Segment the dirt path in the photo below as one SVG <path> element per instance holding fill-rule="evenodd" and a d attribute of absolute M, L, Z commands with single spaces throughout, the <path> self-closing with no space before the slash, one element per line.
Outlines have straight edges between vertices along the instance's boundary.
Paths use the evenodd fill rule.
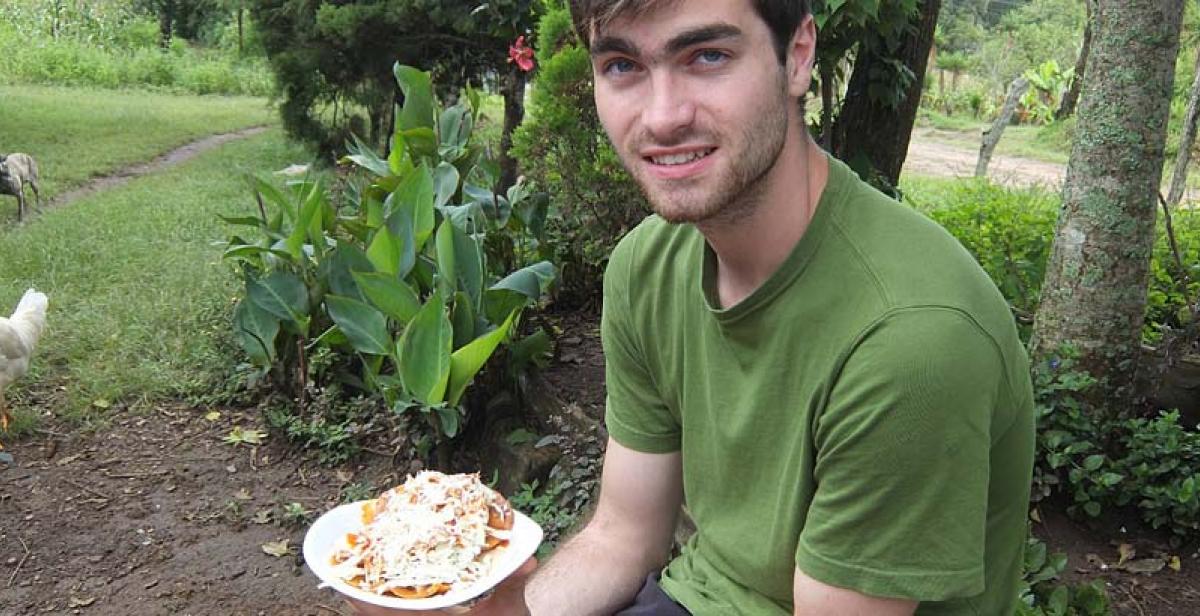
<path fill-rule="evenodd" d="M 150 161 L 126 167 L 106 175 L 94 178 L 83 185 L 63 193 L 48 201 L 43 207 L 54 207 L 71 203 L 83 197 L 122 185 L 135 178 L 166 169 L 187 161 L 199 154 L 228 142 L 259 134 L 267 130 L 267 126 L 255 126 L 232 132 L 208 136 L 186 144 L 159 156 Z"/>
<path fill-rule="evenodd" d="M 335 505 L 342 487 L 356 481 L 391 483 L 395 477 L 369 477 L 362 467 L 322 468 L 272 436 L 263 446 L 231 445 L 222 440 L 236 424 L 246 428 L 261 426 L 257 413 L 224 412 L 212 422 L 200 411 L 182 406 L 164 406 L 149 414 L 117 413 L 109 427 L 94 433 L 72 433 L 74 429 L 49 421 L 40 433 L 46 436 L 9 443 L 18 465 L 0 465 L 0 614 L 80 614 L 104 616 L 189 614 L 198 615 L 328 615 L 348 612 L 332 591 L 317 589 L 317 579 L 303 567 L 298 552 L 308 520 L 287 513 L 287 504 L 296 502 L 305 510 L 319 513 Z M 275 557 L 264 552 L 262 545 L 285 540 L 289 552 Z"/>
<path fill-rule="evenodd" d="M 960 145 L 950 140 L 961 139 L 961 134 L 922 128 L 913 131 L 904 167 L 905 172 L 917 175 L 940 177 L 973 177 L 978 157 L 978 145 L 973 149 L 965 145 Z M 1065 174 L 1065 165 L 1009 156 L 994 155 L 989 165 L 988 174 L 992 181 L 1011 186 L 1041 185 L 1056 190 L 1060 188 Z"/>

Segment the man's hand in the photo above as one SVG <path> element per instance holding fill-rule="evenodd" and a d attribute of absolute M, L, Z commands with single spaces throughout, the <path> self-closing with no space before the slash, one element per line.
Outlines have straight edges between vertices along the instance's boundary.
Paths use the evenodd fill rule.
<path fill-rule="evenodd" d="M 443 610 L 423 611 L 395 610 L 348 599 L 347 602 L 354 615 L 362 616 L 528 616 L 529 612 L 524 596 L 526 584 L 537 567 L 536 558 L 531 558 L 499 585 L 492 594 L 469 609 L 457 608 L 448 608 Z"/>

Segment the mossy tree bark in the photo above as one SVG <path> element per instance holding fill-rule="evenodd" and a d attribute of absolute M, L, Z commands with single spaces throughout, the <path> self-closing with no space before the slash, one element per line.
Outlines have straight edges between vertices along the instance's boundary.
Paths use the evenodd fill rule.
<path fill-rule="evenodd" d="M 1063 202 L 1031 343 L 1035 360 L 1045 360 L 1067 345 L 1079 352 L 1079 367 L 1099 380 L 1091 395 L 1101 411 L 1117 415 L 1130 407 L 1143 322 L 1167 124 L 1182 17 L 1183 0 L 1099 0 L 1094 7 L 1092 50 L 1078 110 L 1077 126 L 1063 192 Z"/>

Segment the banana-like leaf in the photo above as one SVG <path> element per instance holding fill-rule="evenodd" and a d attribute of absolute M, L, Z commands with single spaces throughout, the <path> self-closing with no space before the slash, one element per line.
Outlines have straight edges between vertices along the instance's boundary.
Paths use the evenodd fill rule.
<path fill-rule="evenodd" d="M 453 328 L 453 349 L 457 350 L 465 345 L 475 338 L 476 324 L 476 317 L 474 305 L 466 293 L 460 291 L 455 294 L 451 312 L 451 320 Z"/>
<path fill-rule="evenodd" d="M 334 294 L 361 300 L 365 299 L 363 292 L 356 283 L 354 276 L 355 272 L 370 272 L 374 270 L 373 264 L 362 250 L 352 243 L 338 240 L 336 247 L 328 259 L 324 260 L 321 265 L 325 268 L 323 274 L 329 288 Z"/>
<path fill-rule="evenodd" d="M 451 406 L 455 406 L 474 377 L 492 355 L 499 344 L 507 337 L 519 311 L 513 310 L 498 328 L 478 338 L 451 354 L 450 363 L 449 388 L 447 400 Z"/>
<path fill-rule="evenodd" d="M 255 364 L 262 366 L 270 366 L 275 360 L 275 348 L 274 341 L 280 328 L 278 319 L 273 315 L 263 310 L 247 298 L 240 301 L 234 312 L 234 323 L 235 335 L 241 345 Z"/>
<path fill-rule="evenodd" d="M 254 188 L 259 195 L 266 198 L 267 202 L 274 204 L 288 221 L 295 221 L 297 214 L 296 209 L 289 198 L 282 193 L 273 184 L 257 177 L 253 177 Z M 272 225 L 272 228 L 278 229 L 278 225 Z"/>
<path fill-rule="evenodd" d="M 301 208 L 300 213 L 295 225 L 285 243 L 285 249 L 297 259 L 302 255 L 302 248 L 307 237 L 311 241 L 322 236 L 320 210 L 323 204 L 323 192 L 319 184 L 312 186 Z"/>
<path fill-rule="evenodd" d="M 444 400 L 450 374 L 452 334 L 450 321 L 445 313 L 444 299 L 436 291 L 409 323 L 399 343 L 399 372 L 408 391 L 417 400 L 429 406 L 437 405 Z"/>
<path fill-rule="evenodd" d="M 433 174 L 427 165 L 422 164 L 406 177 L 393 193 L 391 198 L 393 211 L 407 211 L 411 219 L 414 246 L 414 252 L 420 252 L 433 232 L 436 222 L 434 209 L 435 191 Z"/>
<path fill-rule="evenodd" d="M 283 270 L 276 270 L 264 278 L 247 280 L 247 296 L 260 308 L 280 319 L 294 324 L 301 333 L 307 335 L 309 320 L 308 292 L 304 283 L 296 274 Z"/>
<path fill-rule="evenodd" d="M 369 305 L 350 298 L 332 295 L 326 295 L 325 303 L 331 317 L 357 351 L 372 355 L 387 355 L 391 352 L 392 340 L 387 328 L 386 319 L 382 313 Z"/>
<path fill-rule="evenodd" d="M 517 292 L 534 301 L 538 300 L 553 281 L 556 275 L 556 271 L 553 265 L 548 261 L 541 261 L 514 272 L 491 287 L 491 289 L 505 289 Z"/>
<path fill-rule="evenodd" d="M 455 226 L 448 220 L 444 220 L 437 230 L 436 245 L 436 254 L 438 265 L 438 276 L 439 292 L 445 297 L 453 297 L 457 288 L 457 260 L 455 252 L 454 232 Z"/>
<path fill-rule="evenodd" d="M 371 303 L 389 317 L 402 324 L 406 324 L 414 317 L 421 307 L 420 300 L 416 294 L 405 282 L 394 275 L 380 272 L 360 273 L 355 272 L 353 276 L 358 288 L 363 292 Z"/>
<path fill-rule="evenodd" d="M 371 147 L 364 144 L 359 140 L 357 136 L 353 136 L 353 143 L 347 143 L 346 147 L 350 154 L 342 158 L 342 161 L 349 160 L 379 176 L 388 176 L 390 171 L 388 163 L 378 156 Z"/>
<path fill-rule="evenodd" d="M 433 95 L 430 74 L 409 66 L 396 63 L 393 68 L 394 75 L 404 95 L 404 104 L 396 128 L 406 130 L 419 127 L 434 129 Z"/>
<path fill-rule="evenodd" d="M 433 177 L 435 189 L 435 207 L 440 208 L 445 205 L 453 198 L 457 191 L 460 178 L 459 170 L 448 162 L 441 162 L 433 172 Z"/>

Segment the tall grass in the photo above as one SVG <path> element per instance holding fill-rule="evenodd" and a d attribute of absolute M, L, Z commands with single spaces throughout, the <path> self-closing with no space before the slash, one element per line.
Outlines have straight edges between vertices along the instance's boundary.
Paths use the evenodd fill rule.
<path fill-rule="evenodd" d="M 56 401 L 57 411 L 76 418 L 88 418 L 120 402 L 136 406 L 162 399 L 201 394 L 221 388 L 239 354 L 229 335 L 229 318 L 238 280 L 222 261 L 220 241 L 229 230 L 217 214 L 250 215 L 256 207 L 242 176 L 247 171 L 267 172 L 310 159 L 306 151 L 285 142 L 278 129 L 265 134 L 227 144 L 180 166 L 45 212 L 20 229 L 0 230 L 0 311 L 13 305 L 26 286 L 45 290 L 51 298 L 49 327 L 35 357 L 33 374 L 13 391 L 21 409 L 20 400 Z"/>
<path fill-rule="evenodd" d="M 230 48 L 200 48 L 180 39 L 173 40 L 169 50 L 158 48 L 158 26 L 150 17 L 133 11 L 128 4 L 102 0 L 64 4 L 56 16 L 50 3 L 39 0 L 10 0 L 0 5 L 0 84 L 34 83 L 115 88 L 145 88 L 187 93 L 266 96 L 272 92 L 273 78 L 262 54 L 240 57 Z"/>
<path fill-rule="evenodd" d="M 202 136 L 274 121 L 265 99 L 245 97 L 201 97 L 142 92 L 137 94 L 106 90 L 35 86 L 0 86 L 0 153 L 19 151 L 30 153 L 38 160 L 42 177 L 43 197 L 49 197 L 79 185 L 91 178 L 147 159 Z M 0 227 L 15 218 L 16 200 L 0 196 Z"/>

